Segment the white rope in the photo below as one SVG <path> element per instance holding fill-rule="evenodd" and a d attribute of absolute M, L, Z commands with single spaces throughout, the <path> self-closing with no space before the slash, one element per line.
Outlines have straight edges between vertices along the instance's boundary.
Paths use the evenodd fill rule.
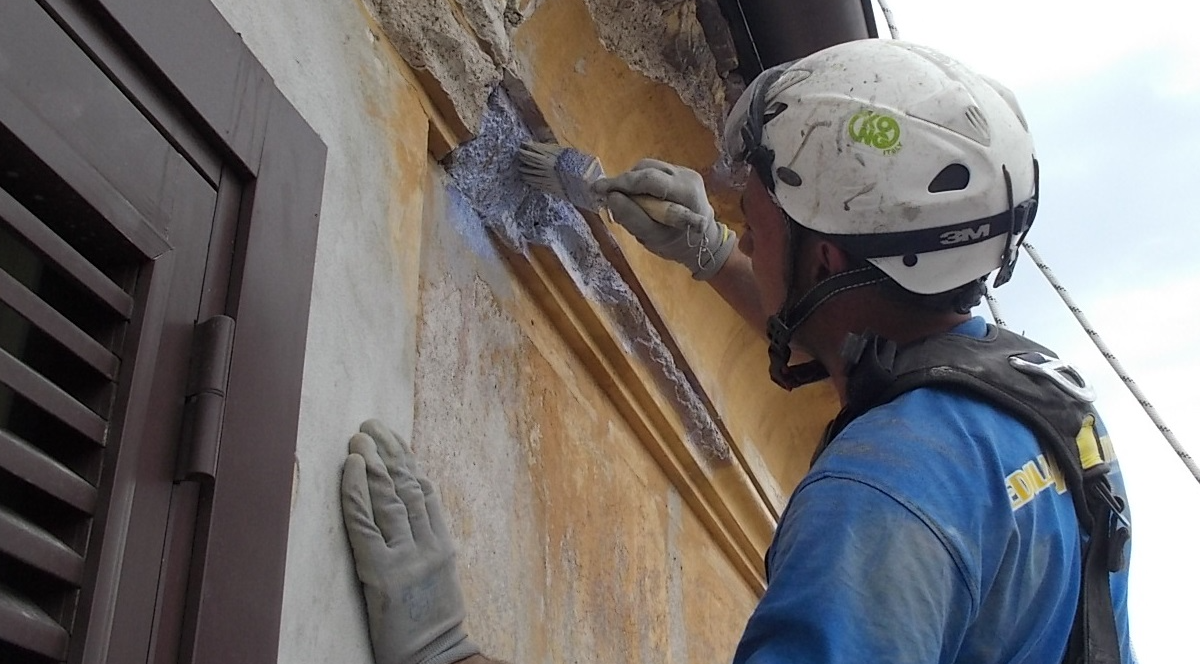
<path fill-rule="evenodd" d="M 1031 258 L 1079 322 L 1085 331 L 1127 387 L 1161 433 L 1196 479 L 1200 482 L 1200 470 L 1191 456 L 1182 446 L 1162 420 L 1155 409 L 1088 321 L 1082 311 L 1075 303 L 1067 291 L 1055 277 L 1049 267 L 1030 243 L 1024 241 L 1023 246 Z"/>
<path fill-rule="evenodd" d="M 885 0 L 876 0 L 884 17 L 892 39 L 899 39 L 899 33 L 895 23 L 893 14 Z"/>
<path fill-rule="evenodd" d="M 996 325 L 1001 328 L 1006 328 L 1007 326 L 1001 315 L 997 299 L 992 295 L 991 290 L 984 284 L 984 297 L 987 303 L 993 319 Z"/>

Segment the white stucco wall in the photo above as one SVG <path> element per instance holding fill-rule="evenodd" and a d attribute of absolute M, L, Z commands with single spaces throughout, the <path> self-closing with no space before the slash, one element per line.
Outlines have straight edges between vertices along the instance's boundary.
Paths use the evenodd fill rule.
<path fill-rule="evenodd" d="M 383 115 L 392 101 L 388 92 L 407 85 L 370 27 L 365 12 L 356 0 L 214 0 L 219 9 L 328 148 L 305 367 L 279 656 L 280 662 L 372 662 L 360 594 L 342 524 L 337 490 L 348 438 L 365 418 L 378 417 L 406 436 L 412 430 L 417 293 L 415 266 L 404 260 L 403 243 L 420 237 L 402 237 L 406 220 L 393 207 L 393 182 L 421 175 L 406 173 Z M 425 144 L 413 147 L 423 158 Z"/>

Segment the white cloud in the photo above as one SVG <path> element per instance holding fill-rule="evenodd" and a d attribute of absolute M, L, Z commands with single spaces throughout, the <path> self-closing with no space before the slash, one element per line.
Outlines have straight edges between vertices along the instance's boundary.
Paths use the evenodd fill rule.
<path fill-rule="evenodd" d="M 1170 68 L 1152 74 L 1164 90 L 1181 94 L 1200 89 L 1200 40 L 1195 39 L 1196 26 L 1200 24 L 1200 3 L 1177 0 L 1144 0 L 1134 5 L 1105 2 L 1084 3 L 1067 0 L 1009 0 L 1005 2 L 986 2 L 955 0 L 889 0 L 902 38 L 924 43 L 947 52 L 1020 92 L 1108 69 L 1115 63 L 1131 55 L 1157 49 L 1172 53 Z"/>

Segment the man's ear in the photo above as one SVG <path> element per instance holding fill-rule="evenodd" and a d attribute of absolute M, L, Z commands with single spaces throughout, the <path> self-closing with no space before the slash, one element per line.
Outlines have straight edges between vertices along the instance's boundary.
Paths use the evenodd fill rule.
<path fill-rule="evenodd" d="M 850 269 L 852 262 L 850 256 L 834 243 L 822 238 L 818 238 L 814 248 L 815 258 L 813 262 L 816 280 L 820 281 Z"/>

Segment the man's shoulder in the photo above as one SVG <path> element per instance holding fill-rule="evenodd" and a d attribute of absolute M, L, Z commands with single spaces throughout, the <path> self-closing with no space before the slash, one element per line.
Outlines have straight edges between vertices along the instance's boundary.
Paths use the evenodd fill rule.
<path fill-rule="evenodd" d="M 801 486 L 833 477 L 853 479 L 887 493 L 900 501 L 921 504 L 940 504 L 950 509 L 964 496 L 990 492 L 1001 498 L 1006 494 L 1004 479 L 1014 464 L 1018 467 L 1038 451 L 1037 441 L 1032 432 L 1014 417 L 995 406 L 978 398 L 937 388 L 918 388 L 869 411 L 849 424 L 830 444 L 815 464 Z"/>
<path fill-rule="evenodd" d="M 871 409 L 850 423 L 832 442 L 817 464 L 828 456 L 832 459 L 865 451 L 883 448 L 906 457 L 943 455 L 950 451 L 979 446 L 1002 445 L 1014 436 L 1034 441 L 1033 433 L 1015 417 L 998 406 L 980 397 L 939 387 L 921 387 L 905 393 L 891 401 Z M 961 461 L 957 453 L 949 461 Z"/>

